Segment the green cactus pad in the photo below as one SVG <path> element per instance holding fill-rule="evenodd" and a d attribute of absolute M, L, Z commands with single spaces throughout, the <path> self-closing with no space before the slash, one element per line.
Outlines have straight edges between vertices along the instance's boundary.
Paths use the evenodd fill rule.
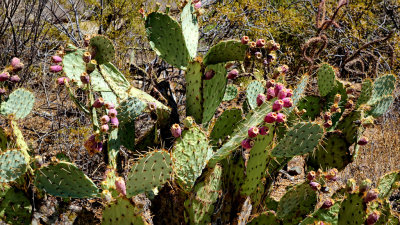
<path fill-rule="evenodd" d="M 92 37 L 90 40 L 89 48 L 91 53 L 93 57 L 97 62 L 99 64 L 104 64 L 109 62 L 114 59 L 115 55 L 115 50 L 112 41 L 104 36 L 98 35 L 99 36 Z"/>
<path fill-rule="evenodd" d="M 279 202 L 277 212 L 277 217 L 285 221 L 285 224 L 297 224 L 308 214 L 313 211 L 315 206 L 317 203 L 317 195 L 316 191 L 312 190 L 310 186 L 307 182 L 303 182 L 305 183 L 298 184 L 287 191 L 284 195 Z"/>
<path fill-rule="evenodd" d="M 399 218 L 397 217 L 396 213 L 395 213 L 392 211 L 390 202 L 386 199 L 385 199 L 383 203 L 383 204 L 380 205 L 380 216 L 378 220 L 374 225 L 396 225 L 400 224 Z"/>
<path fill-rule="evenodd" d="M 253 81 L 247 86 L 246 93 L 247 100 L 251 109 L 254 109 L 259 106 L 257 106 L 257 101 L 256 101 L 258 94 L 266 92 L 265 91 L 265 89 L 261 82 L 257 81 Z"/>
<path fill-rule="evenodd" d="M 111 91 L 103 92 L 105 91 L 101 92 L 101 95 L 104 100 L 105 103 L 112 103 L 116 106 L 114 107 L 118 107 L 118 105 L 117 96 Z"/>
<path fill-rule="evenodd" d="M 293 107 L 290 108 L 290 111 L 294 110 L 293 109 L 299 102 L 303 97 L 303 95 L 306 89 L 309 79 L 309 75 L 306 74 L 302 76 L 296 87 L 297 88 L 293 90 L 293 94 L 292 99 L 293 103 Z"/>
<path fill-rule="evenodd" d="M 15 180 L 25 173 L 27 168 L 27 165 L 24 154 L 21 151 L 17 150 L 10 150 L 5 152 L 0 155 L 0 182 L 3 183 L 10 182 Z"/>
<path fill-rule="evenodd" d="M 262 182 L 262 178 L 265 176 L 265 172 L 269 155 L 269 152 L 271 148 L 274 135 L 274 127 L 269 124 L 269 135 L 259 135 L 254 139 L 255 143 L 250 152 L 250 156 L 247 163 L 246 172 L 246 179 L 244 184 L 242 187 L 242 194 L 249 195 L 256 191 L 258 185 Z M 255 201 L 252 199 L 253 203 Z"/>
<path fill-rule="evenodd" d="M 253 219 L 247 224 L 249 225 L 277 225 L 281 224 L 281 223 L 274 212 L 272 211 L 267 211 L 257 215 L 255 215 Z"/>
<path fill-rule="evenodd" d="M 271 152 L 271 155 L 275 157 L 291 157 L 299 155 L 303 155 L 313 151 L 320 141 L 323 134 L 323 128 L 319 125 L 315 123 L 297 123 L 293 128 L 288 131 L 286 135 Z"/>
<path fill-rule="evenodd" d="M 338 221 L 338 215 L 340 208 L 340 203 L 342 202 L 335 202 L 335 204 L 328 209 L 319 208 L 319 209 L 314 212 L 301 222 L 299 225 L 306 225 L 315 224 L 315 222 L 322 221 L 330 224 L 331 225 L 337 225 Z"/>
<path fill-rule="evenodd" d="M 16 148 L 20 149 L 23 154 L 24 154 L 25 158 L 25 160 L 27 163 L 28 164 L 30 159 L 30 155 L 28 153 L 29 149 L 27 143 L 26 143 L 21 130 L 18 127 L 18 125 L 16 121 L 12 120 L 11 123 L 12 130 L 12 134 L 14 138 Z"/>
<path fill-rule="evenodd" d="M 364 207 L 363 201 L 362 194 L 356 193 L 352 193 L 354 194 L 347 194 L 346 199 L 342 202 L 339 213 L 338 220 L 338 225 L 361 225 L 365 224 L 366 216 L 366 210 Z"/>
<path fill-rule="evenodd" d="M 246 116 L 246 119 L 239 123 L 235 131 L 230 139 L 213 155 L 208 164 L 209 167 L 213 167 L 218 162 L 226 158 L 235 150 L 240 146 L 242 141 L 248 136 L 248 129 L 251 127 L 256 127 L 262 123 L 266 114 L 272 111 L 272 107 L 271 102 L 267 102 L 262 105 Z"/>
<path fill-rule="evenodd" d="M 339 170 L 343 169 L 347 164 L 351 163 L 352 157 L 351 157 L 349 148 L 351 144 L 347 142 L 345 136 L 338 132 L 329 132 L 326 136 L 326 141 L 325 139 L 321 147 L 320 145 L 314 154 L 309 156 L 307 164 L 308 165 L 316 169 L 320 168 L 326 170 L 331 168 L 335 168 Z"/>
<path fill-rule="evenodd" d="M 222 142 L 226 136 L 231 135 L 234 130 L 239 122 L 242 120 L 242 110 L 240 109 L 231 109 L 223 112 L 218 118 L 216 122 L 210 135 L 210 143 L 214 145 L 218 143 L 221 138 Z"/>
<path fill-rule="evenodd" d="M 239 154 L 234 155 L 222 161 L 224 166 L 223 165 L 224 171 L 223 169 L 225 182 L 224 184 L 229 186 L 228 190 L 233 190 L 234 192 L 239 193 L 242 185 L 244 184 L 245 176 L 245 168 L 244 161 L 243 157 Z"/>
<path fill-rule="evenodd" d="M 116 225 L 114 224 L 123 225 L 143 225 L 147 224 L 141 215 L 141 211 L 129 202 L 130 201 L 126 199 L 118 198 L 116 202 L 109 205 L 104 209 L 102 217 L 102 225 Z"/>
<path fill-rule="evenodd" d="M 379 180 L 377 187 L 379 191 L 379 197 L 382 198 L 387 198 L 391 194 L 393 190 L 392 187 L 394 183 L 400 180 L 400 175 L 399 171 L 395 171 L 391 172 L 382 176 Z"/>
<path fill-rule="evenodd" d="M 151 190 L 164 184 L 167 180 L 171 178 L 172 174 L 172 162 L 171 155 L 167 152 L 163 150 L 157 150 L 148 153 L 134 163 L 131 168 L 130 172 L 127 179 L 126 185 L 127 197 L 129 198 L 141 193 Z"/>
<path fill-rule="evenodd" d="M 370 115 L 376 118 L 377 117 L 379 117 L 386 113 L 394 101 L 394 97 L 390 95 L 381 98 L 375 102 L 371 105 L 371 110 L 367 111 L 367 116 Z"/>
<path fill-rule="evenodd" d="M 221 166 L 218 165 L 209 171 L 204 180 L 195 185 L 193 193 L 184 203 L 185 211 L 188 214 L 186 220 L 191 222 L 188 224 L 202 224 L 206 225 L 211 223 L 211 217 L 214 211 L 214 205 L 219 197 L 221 192 L 221 188 L 222 182 L 221 178 L 222 170 Z"/>
<path fill-rule="evenodd" d="M 121 142 L 118 135 L 118 129 L 113 129 L 110 133 L 108 137 L 108 147 L 107 152 L 109 160 L 109 166 L 113 168 L 117 168 L 117 160 L 118 154 L 120 150 L 121 144 Z"/>
<path fill-rule="evenodd" d="M 226 70 L 223 63 L 219 63 L 221 64 L 216 64 L 207 66 L 205 72 L 212 70 L 216 72 L 213 78 L 209 80 L 203 80 L 203 114 L 202 123 L 206 123 L 211 120 L 214 115 L 217 108 L 220 104 L 224 95 L 227 81 L 226 74 Z"/>
<path fill-rule="evenodd" d="M 334 86 L 335 82 L 335 71 L 334 73 L 333 67 L 328 64 L 325 63 L 321 65 L 317 72 L 318 78 L 318 86 L 319 92 L 321 96 L 325 96 L 331 91 Z"/>
<path fill-rule="evenodd" d="M 306 96 L 305 98 L 301 99 L 297 106 L 300 111 L 304 109 L 306 110 L 306 113 L 305 113 L 300 117 L 304 120 L 314 120 L 318 117 L 320 116 L 322 107 L 321 98 L 317 96 Z"/>
<path fill-rule="evenodd" d="M 99 191 L 95 184 L 78 168 L 74 164 L 66 162 L 60 162 L 58 163 L 53 163 L 49 165 L 43 167 L 35 171 L 35 186 L 51 195 L 59 197 L 84 198 L 97 197 Z"/>
<path fill-rule="evenodd" d="M 147 105 L 142 101 L 135 97 L 129 97 L 119 104 L 119 107 L 117 108 L 118 114 L 117 116 L 120 123 L 127 123 L 131 121 L 134 121 L 136 117 L 140 115 L 146 107 Z"/>
<path fill-rule="evenodd" d="M 25 195 L 23 191 L 14 188 L 10 188 L 10 187 L 6 185 L 1 188 L 0 193 L 0 220 L 5 222 L 11 225 L 27 225 L 31 224 L 32 211 L 32 207 L 29 198 Z"/>
<path fill-rule="evenodd" d="M 390 74 L 386 75 L 385 75 L 378 78 L 374 81 L 373 86 L 372 94 L 368 102 L 368 105 L 372 105 L 381 99 L 383 96 L 392 95 L 395 88 L 396 78 L 394 75 Z"/>
<path fill-rule="evenodd" d="M 334 104 L 334 99 L 336 94 L 340 94 L 341 96 L 341 100 L 338 105 L 341 110 L 341 112 L 334 113 L 331 118 L 332 124 L 333 124 L 331 128 L 330 127 L 330 131 L 334 130 L 337 124 L 345 110 L 345 106 L 347 102 L 348 98 L 344 84 L 340 81 L 336 79 L 335 85 L 330 93 L 325 97 L 326 101 L 325 107 L 324 111 L 330 111 L 330 107 Z"/>
<path fill-rule="evenodd" d="M 371 97 L 372 93 L 373 87 L 372 88 L 373 83 L 371 79 L 365 79 L 362 84 L 362 87 L 360 95 L 357 101 L 356 107 L 358 107 L 363 104 L 367 103 Z"/>
<path fill-rule="evenodd" d="M 185 43 L 185 39 L 181 27 L 178 22 L 169 16 L 165 14 L 157 12 L 153 12 L 148 15 L 145 22 L 146 32 L 152 48 L 156 53 L 158 55 L 170 64 L 181 69 L 185 69 L 187 65 L 191 58 L 188 50 Z"/>
<path fill-rule="evenodd" d="M 198 126 L 194 126 L 188 130 L 183 131 L 181 137 L 176 140 L 172 153 L 172 157 L 174 162 L 175 178 L 178 184 L 186 191 L 190 191 L 192 188 L 196 180 L 201 174 L 212 152 L 212 148 L 208 144 L 207 136 L 205 134 Z"/>
<path fill-rule="evenodd" d="M 186 115 L 194 118 L 197 123 L 202 123 L 202 111 L 203 113 L 202 104 L 203 100 L 202 89 L 202 77 L 203 75 L 202 70 L 202 66 L 200 62 L 195 61 L 188 64 L 185 76 L 186 84 Z"/>
<path fill-rule="evenodd" d="M 118 137 L 120 140 L 122 145 L 128 149 L 132 151 L 136 150 L 135 149 L 135 121 L 130 121 L 128 122 L 120 123 L 118 129 Z"/>
<path fill-rule="evenodd" d="M 230 61 L 243 61 L 245 57 L 248 46 L 241 43 L 241 41 L 235 40 L 228 40 L 226 41 L 222 41 L 215 45 L 211 47 L 204 58 L 204 64 L 207 65 L 227 62 Z"/>
<path fill-rule="evenodd" d="M 223 101 L 230 101 L 236 98 L 237 98 L 238 94 L 238 89 L 236 85 L 230 84 L 226 86 L 226 88 L 224 96 L 222 100 Z"/>
<path fill-rule="evenodd" d="M 31 111 L 33 107 L 35 100 L 35 98 L 33 94 L 29 91 L 22 88 L 19 88 L 11 93 L 8 98 L 7 101 L 1 103 L 0 108 L 0 113 L 5 116 L 7 116 L 11 114 L 13 114 L 15 119 L 22 119 L 26 117 Z"/>
<path fill-rule="evenodd" d="M 127 92 L 130 87 L 130 83 L 127 81 L 125 77 L 113 64 L 109 63 L 107 63 L 99 65 L 100 71 L 100 73 L 103 79 L 108 85 L 112 91 L 112 92 L 116 94 L 119 98 L 124 99 L 128 96 Z"/>
<path fill-rule="evenodd" d="M 181 15 L 182 32 L 184 37 L 187 49 L 189 54 L 191 58 L 195 58 L 197 54 L 198 41 L 199 37 L 199 30 L 197 18 L 195 11 L 194 5 L 193 5 L 190 0 L 183 9 Z"/>
<path fill-rule="evenodd" d="M 356 142 L 357 137 L 357 133 L 360 125 L 360 121 L 362 117 L 362 111 L 352 111 L 352 112 L 348 114 L 344 117 L 339 122 L 336 128 L 337 129 L 342 131 L 346 138 L 347 142 L 352 143 Z"/>

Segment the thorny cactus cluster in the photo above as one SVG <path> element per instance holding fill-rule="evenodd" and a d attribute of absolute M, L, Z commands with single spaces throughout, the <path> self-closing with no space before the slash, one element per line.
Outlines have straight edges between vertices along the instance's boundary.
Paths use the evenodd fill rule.
<path fill-rule="evenodd" d="M 305 73 L 292 90 L 285 81 L 288 66 L 275 66 L 279 44 L 261 39 L 253 42 L 247 37 L 237 40 L 223 41 L 211 47 L 204 57 L 197 56 L 199 1 L 192 1 L 184 6 L 178 22 L 165 12 L 142 13 L 151 47 L 163 59 L 171 65 L 185 71 L 186 89 L 186 117 L 181 124 L 170 124 L 171 108 L 146 93 L 131 86 L 127 79 L 112 63 L 115 52 L 112 41 L 100 35 L 85 38 L 84 48 L 68 45 L 52 57 L 51 72 L 61 75 L 56 84 L 65 87 L 76 106 L 91 118 L 94 133 L 83 143 L 89 154 L 105 154 L 109 166 L 99 189 L 74 163 L 55 160 L 46 163 L 40 156 L 32 157 L 16 121 L 27 116 L 33 107 L 34 95 L 25 89 L 17 89 L 1 102 L 0 113 L 7 117 L 9 127 L 1 130 L 0 181 L 3 187 L 0 198 L 14 207 L 1 206 L 0 218 L 11 224 L 29 224 L 32 213 L 31 201 L 24 193 L 28 185 L 34 185 L 38 193 L 67 198 L 103 198 L 105 203 L 102 224 L 175 224 L 394 224 L 399 224 L 398 218 L 392 215 L 388 197 L 399 186 L 400 175 L 398 171 L 387 174 L 380 179 L 377 189 L 372 189 L 369 179 L 357 186 L 354 180 L 349 180 L 347 186 L 334 192 L 332 188 L 342 170 L 358 156 L 359 146 L 369 143 L 363 135 L 364 130 L 374 124 L 374 120 L 386 112 L 394 100 L 393 95 L 396 79 L 394 75 L 382 75 L 374 81 L 367 79 L 363 81 L 360 94 L 352 84 L 338 79 L 336 68 L 324 63 L 320 65 L 315 78 Z M 118 156 L 121 146 L 133 152 L 139 143 L 135 142 L 135 123 L 141 114 L 149 114 L 156 121 L 144 136 L 153 142 L 153 148 L 135 161 L 127 175 L 116 173 L 121 164 Z M 295 156 L 305 156 L 308 169 L 307 180 L 290 188 L 278 202 L 270 197 L 273 182 L 281 169 Z M 237 98 L 239 90 L 247 95 L 242 108 L 228 107 L 216 118 L 216 111 L 220 104 Z M 145 210 L 132 202 L 132 197 L 143 193 L 152 203 L 153 217 L 146 216 Z M 77 88 L 85 91 L 89 102 L 84 102 L 75 95 Z M 160 142 L 173 141 L 171 149 L 160 149 Z M 20 64 L 15 59 L 7 70 L 14 73 Z M 319 92 L 312 92 L 311 79 L 316 79 Z M 254 67 L 266 68 L 264 75 L 257 76 Z M 158 130 L 170 131 L 167 136 Z M 239 80 L 247 85 L 237 86 Z M 8 75 L 3 71 L 0 79 Z M 27 177 L 34 182 L 26 183 Z M 176 201 L 169 200 L 171 194 Z"/>

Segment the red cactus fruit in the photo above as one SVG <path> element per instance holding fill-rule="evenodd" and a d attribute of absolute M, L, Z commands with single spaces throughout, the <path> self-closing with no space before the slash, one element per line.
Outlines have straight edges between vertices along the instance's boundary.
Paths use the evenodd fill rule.
<path fill-rule="evenodd" d="M 269 133 L 269 128 L 265 126 L 261 126 L 263 127 L 259 128 L 259 133 L 262 135 L 268 135 Z"/>
<path fill-rule="evenodd" d="M 271 87 L 267 89 L 267 99 L 268 101 L 272 99 L 277 95 L 275 95 L 275 91 L 274 87 Z"/>
<path fill-rule="evenodd" d="M 322 186 L 318 183 L 313 181 L 312 180 L 309 184 L 312 189 L 316 191 L 320 189 L 321 187 Z"/>
<path fill-rule="evenodd" d="M 274 87 L 275 87 L 276 82 L 274 81 L 276 80 L 271 79 L 266 82 L 266 86 L 267 88 Z"/>
<path fill-rule="evenodd" d="M 278 113 L 277 116 L 276 122 L 278 123 L 282 123 L 286 122 L 286 116 L 282 113 Z"/>
<path fill-rule="evenodd" d="M 250 40 L 248 36 L 243 36 L 241 39 L 241 43 L 247 45 L 248 44 Z"/>
<path fill-rule="evenodd" d="M 107 115 L 103 115 L 100 120 L 102 124 L 106 124 L 110 121 L 110 117 Z"/>
<path fill-rule="evenodd" d="M 180 124 L 173 124 L 171 128 L 171 132 L 174 137 L 177 138 L 181 136 L 182 131 L 180 126 L 178 125 Z"/>
<path fill-rule="evenodd" d="M 92 106 L 95 108 L 101 108 L 104 104 L 104 99 L 100 97 L 97 99 L 96 99 Z"/>
<path fill-rule="evenodd" d="M 293 103 L 292 98 L 288 97 L 287 97 L 283 99 L 282 100 L 284 104 L 283 106 L 286 108 L 289 108 L 293 106 Z"/>
<path fill-rule="evenodd" d="M 83 57 L 82 58 L 85 63 L 89 63 L 91 60 L 91 56 L 90 52 L 84 52 Z"/>
<path fill-rule="evenodd" d="M 69 78 L 67 77 L 61 77 L 57 79 L 57 84 L 61 86 L 65 85 L 68 81 L 69 83 Z"/>
<path fill-rule="evenodd" d="M 101 132 L 105 133 L 108 132 L 109 128 L 108 124 L 103 124 L 100 128 Z"/>
<path fill-rule="evenodd" d="M 256 47 L 257 47 L 261 48 L 265 46 L 266 42 L 264 39 L 258 39 L 256 42 Z"/>
<path fill-rule="evenodd" d="M 53 63 L 61 63 L 63 59 L 59 56 L 58 55 L 54 55 L 54 57 L 53 55 L 51 59 Z"/>
<path fill-rule="evenodd" d="M 266 101 L 266 96 L 264 94 L 260 93 L 260 95 L 259 93 L 256 99 L 257 105 L 260 106 Z"/>
<path fill-rule="evenodd" d="M 281 83 L 277 83 L 275 86 L 274 92 L 275 90 L 275 96 L 278 96 L 278 94 L 280 91 L 285 89 L 284 85 Z"/>
<path fill-rule="evenodd" d="M 292 97 L 293 95 L 293 90 L 291 89 L 286 89 L 287 98 L 288 97 Z"/>
<path fill-rule="evenodd" d="M 63 69 L 64 68 L 60 65 L 54 65 L 50 66 L 50 72 L 55 73 L 61 72 Z"/>
<path fill-rule="evenodd" d="M 276 100 L 273 105 L 272 108 L 272 110 L 276 112 L 280 111 L 283 107 L 284 104 L 282 100 Z"/>
<path fill-rule="evenodd" d="M 378 198 L 379 191 L 377 190 L 379 189 L 373 189 L 369 190 L 369 191 L 365 193 L 364 199 L 365 200 L 363 201 L 367 203 L 372 201 Z"/>
<path fill-rule="evenodd" d="M 113 103 L 109 102 L 108 102 L 103 105 L 107 108 L 105 109 L 111 110 L 109 109 L 114 109 L 115 107 L 115 105 Z"/>
<path fill-rule="evenodd" d="M 118 115 L 117 110 L 113 108 L 114 109 L 110 109 L 108 112 L 108 116 L 111 118 L 116 117 Z"/>
<path fill-rule="evenodd" d="M 250 138 L 254 138 L 255 137 L 259 134 L 259 129 L 256 127 L 251 127 L 248 131 L 248 135 Z"/>
<path fill-rule="evenodd" d="M 214 70 L 210 70 L 205 73 L 204 78 L 205 80 L 209 80 L 213 78 L 215 74 L 215 71 Z"/>
<path fill-rule="evenodd" d="M 6 81 L 10 79 L 10 74 L 8 72 L 4 72 L 0 74 L 0 79 L 1 83 L 2 81 Z"/>
<path fill-rule="evenodd" d="M 325 122 L 324 122 L 323 126 L 326 128 L 330 128 L 332 126 L 332 122 L 333 121 L 329 120 Z"/>
<path fill-rule="evenodd" d="M 110 119 L 110 123 L 111 127 L 116 128 L 120 127 L 119 126 L 119 121 L 117 117 L 111 117 Z"/>
<path fill-rule="evenodd" d="M 84 84 L 88 84 L 90 81 L 90 76 L 85 72 L 83 72 L 80 77 L 81 82 Z"/>
<path fill-rule="evenodd" d="M 115 181 L 115 186 L 117 191 L 123 195 L 126 196 L 126 187 L 124 179 L 121 177 L 117 177 Z"/>
<path fill-rule="evenodd" d="M 276 121 L 277 119 L 277 114 L 274 112 L 270 112 L 265 116 L 264 121 L 264 122 L 268 123 L 272 123 Z"/>
<path fill-rule="evenodd" d="M 366 222 L 367 225 L 372 225 L 374 224 L 379 220 L 380 214 L 378 211 L 373 211 L 372 213 L 368 215 Z"/>
<path fill-rule="evenodd" d="M 230 71 L 227 75 L 227 79 L 235 79 L 238 75 L 238 70 L 236 69 L 234 69 Z"/>
<path fill-rule="evenodd" d="M 316 173 L 315 171 L 311 171 L 307 174 L 307 178 L 310 182 L 311 181 L 315 179 L 317 174 Z"/>
<path fill-rule="evenodd" d="M 287 97 L 286 89 L 285 88 L 279 91 L 277 96 L 279 100 L 280 99 L 283 99 Z"/>
<path fill-rule="evenodd" d="M 335 202 L 333 201 L 335 200 L 329 199 L 328 199 L 324 201 L 321 207 L 323 209 L 328 209 L 333 206 Z"/>
<path fill-rule="evenodd" d="M 358 145 L 364 145 L 368 144 L 368 138 L 366 137 L 362 137 L 358 140 L 357 144 L 358 142 Z"/>
<path fill-rule="evenodd" d="M 21 79 L 20 78 L 18 75 L 13 75 L 12 77 L 11 75 L 10 81 L 14 83 L 18 83 Z"/>
<path fill-rule="evenodd" d="M 255 56 L 257 59 L 261 59 L 262 57 L 262 53 L 260 52 L 255 52 Z"/>
<path fill-rule="evenodd" d="M 254 141 L 250 139 L 246 139 L 241 142 L 241 146 L 245 149 L 251 149 L 254 145 Z"/>
<path fill-rule="evenodd" d="M 323 117 L 325 121 L 327 121 L 331 119 L 332 114 L 329 112 L 325 112 Z"/>

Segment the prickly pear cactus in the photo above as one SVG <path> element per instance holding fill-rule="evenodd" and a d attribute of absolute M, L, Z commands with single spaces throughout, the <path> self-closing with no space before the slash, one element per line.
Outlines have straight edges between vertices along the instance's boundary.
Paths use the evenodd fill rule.
<path fill-rule="evenodd" d="M 355 193 L 347 194 L 346 198 L 341 204 L 341 205 L 338 218 L 338 225 L 346 225 L 351 224 L 358 225 L 362 225 L 365 223 L 366 215 L 366 208 L 365 210 L 363 199 L 361 194 L 357 192 Z"/>
<path fill-rule="evenodd" d="M 105 82 L 106 82 L 114 94 L 115 93 L 120 99 L 124 99 L 128 97 L 128 93 L 127 92 L 130 87 L 130 83 L 129 82 L 125 77 L 113 64 L 109 63 L 107 63 L 99 65 L 100 71 L 99 69 L 100 74 Z"/>
<path fill-rule="evenodd" d="M 382 176 L 379 180 L 377 187 L 379 191 L 379 197 L 382 198 L 386 198 L 390 195 L 393 190 L 393 185 L 400 180 L 400 172 L 398 171 L 393 171 Z"/>
<path fill-rule="evenodd" d="M 248 48 L 248 46 L 243 44 L 239 41 L 235 40 L 229 40 L 225 41 L 222 41 L 210 48 L 210 50 L 209 50 L 204 58 L 204 63 L 205 65 L 216 64 L 231 61 L 243 61 L 245 57 L 245 54 Z"/>
<path fill-rule="evenodd" d="M 392 95 L 388 95 L 388 96 L 383 97 L 376 101 L 372 104 L 370 105 L 371 109 L 367 111 L 367 115 L 370 115 L 374 117 L 379 117 L 383 115 L 390 107 L 394 101 L 394 97 Z"/>
<path fill-rule="evenodd" d="M 340 203 L 342 202 L 336 202 L 334 205 L 327 209 L 321 208 L 315 211 L 311 214 L 298 225 L 305 225 L 314 224 L 315 222 L 322 221 L 328 223 L 332 225 L 337 225 L 338 221 L 338 216 L 340 208 Z"/>
<path fill-rule="evenodd" d="M 141 215 L 141 210 L 136 207 L 130 203 L 131 202 L 127 199 L 119 198 L 113 203 L 112 203 L 105 208 L 103 212 L 102 219 L 102 225 L 115 225 L 113 224 L 130 225 L 132 224 L 137 225 L 144 225 L 148 224 L 143 218 Z"/>
<path fill-rule="evenodd" d="M 262 94 L 265 92 L 265 88 L 263 86 L 261 82 L 257 81 L 253 81 L 247 86 L 246 93 L 247 100 L 249 105 L 251 109 L 254 109 L 259 106 L 257 106 L 257 101 L 256 101 L 258 94 Z"/>
<path fill-rule="evenodd" d="M 325 63 L 321 65 L 317 72 L 318 78 L 318 86 L 319 92 L 321 96 L 325 96 L 331 91 L 334 86 L 335 80 L 335 72 L 332 67 L 328 64 Z"/>
<path fill-rule="evenodd" d="M 304 93 L 308 83 L 309 79 L 309 75 L 305 74 L 300 78 L 300 80 L 296 87 L 297 88 L 293 90 L 293 94 L 292 98 L 293 102 L 293 106 L 291 107 L 289 113 L 296 106 L 303 97 Z"/>
<path fill-rule="evenodd" d="M 237 89 L 236 85 L 230 84 L 226 86 L 226 88 L 224 96 L 222 100 L 223 101 L 230 101 L 236 98 L 237 98 L 238 94 L 238 87 Z"/>
<path fill-rule="evenodd" d="M 172 157 L 174 161 L 174 166 L 175 178 L 178 184 L 186 191 L 190 191 L 192 188 L 196 180 L 201 174 L 208 160 L 211 156 L 212 152 L 212 148 L 208 144 L 208 140 L 205 133 L 197 126 L 195 125 L 189 129 L 182 132 L 182 136 L 177 139 L 174 146 L 172 153 Z"/>
<path fill-rule="evenodd" d="M 225 137 L 229 135 L 233 132 L 237 125 L 242 119 L 242 110 L 240 109 L 230 109 L 225 111 L 218 117 L 218 118 L 216 122 L 210 135 L 210 139 L 211 144 L 217 144 L 220 140 L 224 140 Z"/>
<path fill-rule="evenodd" d="M 13 181 L 20 177 L 20 176 L 26 172 L 27 166 L 27 165 L 24 154 L 19 150 L 8 150 L 10 151 L 3 152 L 0 156 L 0 181 L 1 183 L 5 183 Z"/>
<path fill-rule="evenodd" d="M 35 98 L 33 94 L 29 91 L 22 88 L 19 88 L 11 93 L 8 98 L 7 101 L 2 102 L 0 106 L 0 113 L 5 116 L 7 116 L 11 114 L 13 114 L 15 119 L 22 119 L 26 117 L 31 111 L 33 107 L 35 100 Z"/>
<path fill-rule="evenodd" d="M 35 173 L 35 186 L 51 195 L 60 197 L 81 198 L 86 198 L 97 197 L 99 192 L 95 184 L 79 169 L 74 164 L 67 162 L 56 162 L 40 168 Z"/>
<path fill-rule="evenodd" d="M 190 0 L 183 9 L 181 15 L 182 32 L 183 34 L 188 52 L 191 58 L 195 58 L 197 54 L 198 41 L 199 37 L 199 29 L 198 25 L 197 16 L 196 17 L 194 6 Z"/>
<path fill-rule="evenodd" d="M 318 117 L 320 116 L 322 106 L 321 99 L 320 97 L 316 96 L 307 96 L 303 98 L 302 98 L 298 104 L 298 110 L 302 110 L 305 109 L 306 111 L 301 117 L 302 119 L 306 120 L 314 120 Z"/>
<path fill-rule="evenodd" d="M 336 128 L 342 131 L 348 143 L 353 143 L 356 141 L 358 129 L 359 129 L 359 123 L 362 117 L 363 112 L 361 111 L 355 110 L 350 113 L 344 116 L 338 124 Z"/>
<path fill-rule="evenodd" d="M 362 105 L 363 104 L 367 103 L 371 97 L 373 88 L 372 85 L 373 85 L 373 81 L 370 79 L 365 79 L 362 84 L 362 87 L 360 95 L 358 99 L 357 98 L 357 102 L 356 106 L 358 107 Z"/>
<path fill-rule="evenodd" d="M 90 40 L 89 49 L 91 53 L 93 59 L 95 59 L 98 64 L 104 64 L 111 61 L 115 56 L 115 50 L 112 41 L 104 36 L 98 35 L 93 37 Z"/>
<path fill-rule="evenodd" d="M 121 124 L 122 123 L 126 123 L 136 120 L 134 119 L 138 116 L 143 112 L 147 105 L 142 101 L 135 97 L 129 97 L 129 98 L 120 103 L 117 109 L 118 113 L 117 117 Z"/>
<path fill-rule="evenodd" d="M 27 225 L 31 224 L 32 211 L 32 207 L 29 199 L 23 191 L 13 188 L 5 184 L 4 183 L 0 189 L 0 219 L 8 224 L 13 225 Z"/>
<path fill-rule="evenodd" d="M 126 185 L 127 197 L 131 197 L 144 192 L 152 190 L 164 184 L 167 180 L 171 178 L 172 174 L 172 161 L 171 157 L 169 153 L 163 150 L 156 150 L 148 153 L 135 162 L 132 166 L 129 174 L 127 180 Z"/>
<path fill-rule="evenodd" d="M 281 223 L 274 212 L 272 211 L 267 211 L 257 215 L 255 215 L 253 219 L 247 224 L 252 225 L 260 225 L 275 224 L 277 225 Z"/>
<path fill-rule="evenodd" d="M 367 104 L 369 105 L 373 105 L 383 97 L 390 95 L 392 95 L 395 88 L 396 78 L 394 75 L 390 74 L 379 77 L 375 80 L 373 84 L 372 94 Z"/>
<path fill-rule="evenodd" d="M 202 67 L 201 63 L 197 61 L 193 61 L 188 64 L 185 76 L 186 82 L 186 114 L 193 117 L 200 124 L 202 120 L 202 110 L 203 112 L 202 105 L 203 100 L 202 89 L 202 75 L 203 77 Z"/>

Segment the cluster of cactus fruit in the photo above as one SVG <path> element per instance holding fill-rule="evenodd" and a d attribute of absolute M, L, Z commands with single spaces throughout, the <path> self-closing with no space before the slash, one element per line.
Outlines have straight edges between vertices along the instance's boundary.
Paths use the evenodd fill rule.
<path fill-rule="evenodd" d="M 11 224 L 29 224 L 32 213 L 32 205 L 24 192 L 30 184 L 24 183 L 29 176 L 38 192 L 65 198 L 102 198 L 105 203 L 102 224 L 160 224 L 369 224 L 399 224 L 398 218 L 393 215 L 387 199 L 395 189 L 399 188 L 400 174 L 397 170 L 380 178 L 377 189 L 372 189 L 371 182 L 367 180 L 357 187 L 354 180 L 349 180 L 347 186 L 335 191 L 331 188 L 337 183 L 338 173 L 358 156 L 359 146 L 367 144 L 368 140 L 363 135 L 364 130 L 374 124 L 374 119 L 384 114 L 392 104 L 396 78 L 392 75 L 383 75 L 374 80 L 364 79 L 360 95 L 351 84 L 337 78 L 337 70 L 325 62 L 319 66 L 316 78 L 303 74 L 295 88 L 289 88 L 284 77 L 289 67 L 275 65 L 279 44 L 261 39 L 252 43 L 248 37 L 237 40 L 222 41 L 211 47 L 204 57 L 197 56 L 199 33 L 197 19 L 201 5 L 200 0 L 184 4 L 179 23 L 166 12 L 142 13 L 151 47 L 167 63 L 185 71 L 186 91 L 186 117 L 181 123 L 171 124 L 171 108 L 148 94 L 131 86 L 127 79 L 112 63 L 115 51 L 112 41 L 101 35 L 87 36 L 81 48 L 69 44 L 52 57 L 51 73 L 60 74 L 56 84 L 64 87 L 77 107 L 91 119 L 94 131 L 83 143 L 89 154 L 104 154 L 108 167 L 100 188 L 73 163 L 56 160 L 45 163 L 41 156 L 32 157 L 15 120 L 25 118 L 33 108 L 34 95 L 23 89 L 17 89 L 1 104 L 0 113 L 8 118 L 9 126 L 1 131 L 0 182 L 4 183 L 0 203 L 11 202 L 20 207 L 0 206 L 0 218 Z M 308 169 L 307 180 L 290 188 L 278 202 L 270 197 L 274 182 L 283 167 L 295 156 L 305 156 Z M 121 163 L 118 156 L 121 146 L 134 152 L 140 143 L 135 134 L 135 124 L 141 114 L 149 114 L 154 122 L 144 138 L 150 140 L 147 151 L 130 166 L 128 174 L 118 174 Z M 221 103 L 237 98 L 238 90 L 246 94 L 244 108 L 227 108 L 216 118 L 216 112 Z M 144 209 L 133 203 L 132 197 L 143 193 L 152 202 L 153 217 L 146 217 Z M 248 76 L 249 66 L 253 72 L 254 65 L 276 69 L 261 76 Z M 162 196 L 172 187 L 177 201 L 168 201 L 169 195 Z M 86 92 L 87 100 L 76 97 L 77 88 Z M 318 91 L 312 91 L 311 79 L 317 79 Z M 161 144 L 170 141 L 172 148 L 161 150 Z M 239 87 L 238 80 L 246 84 Z M 171 132 L 155 132 L 161 130 Z"/>

